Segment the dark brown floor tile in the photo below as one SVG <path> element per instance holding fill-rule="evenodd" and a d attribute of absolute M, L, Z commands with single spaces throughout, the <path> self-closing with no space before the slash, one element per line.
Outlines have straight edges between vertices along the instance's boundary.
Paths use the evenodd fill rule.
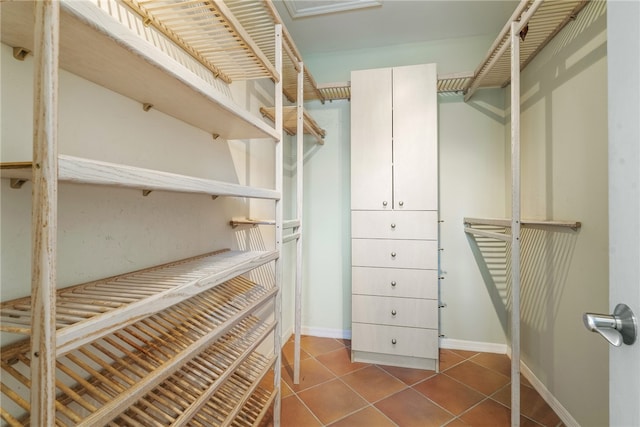
<path fill-rule="evenodd" d="M 415 369 L 399 367 L 389 366 L 384 366 L 380 365 L 379 367 L 408 385 L 412 385 L 427 378 L 431 377 L 435 375 L 435 371 L 429 370 Z"/>
<path fill-rule="evenodd" d="M 504 354 L 488 353 L 480 353 L 470 359 L 475 363 L 479 364 L 485 367 L 493 370 L 507 377 L 511 377 L 511 360 L 508 356 Z"/>
<path fill-rule="evenodd" d="M 302 426 L 309 427 L 322 427 L 322 425 L 310 411 L 304 405 L 297 396 L 293 395 L 286 398 L 282 399 L 281 412 L 281 427 L 298 427 Z"/>
<path fill-rule="evenodd" d="M 474 407 L 459 417 L 464 422 L 472 426 L 510 427 L 511 423 L 511 414 L 508 408 L 491 399 L 486 399 L 478 405 Z M 540 427 L 538 424 L 522 416 L 520 418 L 520 425 L 523 427 Z"/>
<path fill-rule="evenodd" d="M 455 417 L 453 415 L 440 408 L 415 390 L 409 388 L 376 403 L 375 407 L 397 424 L 403 427 L 419 427 L 440 426 L 447 423 Z"/>
<path fill-rule="evenodd" d="M 301 336 L 301 347 L 308 353 L 313 356 L 316 356 L 345 347 L 343 341 L 337 339 L 331 338 L 327 338 L 308 336 Z"/>
<path fill-rule="evenodd" d="M 319 362 L 313 358 L 309 358 L 301 361 L 300 368 L 300 382 L 297 386 L 293 382 L 293 366 L 289 365 L 282 368 L 282 379 L 295 393 L 335 378 L 335 375 Z"/>
<path fill-rule="evenodd" d="M 316 359 L 334 373 L 339 376 L 347 374 L 356 370 L 361 369 L 371 365 L 364 363 L 351 363 L 351 353 L 349 348 L 345 347 L 317 356 Z"/>
<path fill-rule="evenodd" d="M 311 388 L 299 393 L 298 396 L 322 423 L 328 424 L 344 417 L 368 405 L 367 402 L 339 379 L 336 379 Z"/>
<path fill-rule="evenodd" d="M 478 392 L 443 374 L 439 374 L 413 386 L 413 388 L 453 414 L 458 415 L 462 413 L 483 400 L 485 396 Z"/>
<path fill-rule="evenodd" d="M 496 372 L 470 361 L 465 361 L 447 370 L 445 374 L 486 395 L 490 395 L 510 382 L 509 378 Z"/>
<path fill-rule="evenodd" d="M 369 406 L 330 425 L 330 427 L 395 427 L 396 425 L 377 409 L 373 407 Z"/>
<path fill-rule="evenodd" d="M 550 426 L 554 427 L 558 425 L 562 422 L 558 416 L 535 389 L 521 384 L 520 391 L 520 410 L 523 415 L 545 426 Z M 490 397 L 495 400 L 510 408 L 511 406 L 511 386 L 509 385 L 503 388 Z"/>
<path fill-rule="evenodd" d="M 439 353 L 440 361 L 439 359 L 440 367 L 440 373 L 464 361 L 466 359 L 450 350 L 445 349 L 441 349 Z"/>
<path fill-rule="evenodd" d="M 407 387 L 406 384 L 396 378 L 378 367 L 372 365 L 349 374 L 342 377 L 343 381 L 356 391 L 369 402 L 376 402 Z"/>
<path fill-rule="evenodd" d="M 295 347 L 293 339 L 289 339 L 283 347 L 282 352 L 282 365 L 292 365 L 293 367 L 294 361 L 294 355 Z M 300 355 L 300 359 L 303 360 L 311 357 L 310 354 L 305 351 L 301 347 Z"/>

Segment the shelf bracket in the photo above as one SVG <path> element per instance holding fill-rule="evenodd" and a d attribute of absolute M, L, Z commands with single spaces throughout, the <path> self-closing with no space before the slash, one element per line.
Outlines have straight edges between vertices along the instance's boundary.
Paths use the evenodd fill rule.
<path fill-rule="evenodd" d="M 148 196 L 152 191 L 153 190 L 142 190 L 142 193 L 144 197 Z"/>
<path fill-rule="evenodd" d="M 10 187 L 14 189 L 18 189 L 22 188 L 22 187 L 27 180 L 25 179 L 15 178 L 11 178 L 10 181 Z"/>
<path fill-rule="evenodd" d="M 13 47 L 13 57 L 18 60 L 20 61 L 24 61 L 25 57 L 32 52 L 30 50 L 23 47 Z"/>
<path fill-rule="evenodd" d="M 142 107 L 145 112 L 148 112 L 152 107 L 153 109 L 153 104 L 149 103 L 143 103 L 143 105 Z"/>

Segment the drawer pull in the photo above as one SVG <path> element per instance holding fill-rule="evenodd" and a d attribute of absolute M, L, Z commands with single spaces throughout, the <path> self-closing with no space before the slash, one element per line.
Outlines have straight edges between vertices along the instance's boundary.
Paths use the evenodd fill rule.
<path fill-rule="evenodd" d="M 397 344 L 397 341 L 394 337 L 391 341 L 391 342 L 393 345 Z"/>
<path fill-rule="evenodd" d="M 391 313 L 392 316 L 396 316 L 397 312 L 396 310 L 392 310 Z"/>
<path fill-rule="evenodd" d="M 396 228 L 396 224 L 395 223 L 391 223 L 391 228 L 394 229 Z"/>
<path fill-rule="evenodd" d="M 396 281 L 392 281 L 391 284 L 392 287 L 395 287 L 397 285 Z"/>
<path fill-rule="evenodd" d="M 396 257 L 396 252 L 391 252 L 391 257 L 394 258 Z"/>

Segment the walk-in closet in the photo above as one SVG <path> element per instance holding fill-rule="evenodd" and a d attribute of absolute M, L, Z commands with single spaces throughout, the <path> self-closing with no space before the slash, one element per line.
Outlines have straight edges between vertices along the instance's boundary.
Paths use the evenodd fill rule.
<path fill-rule="evenodd" d="M 253 427 L 394 426 L 640 426 L 640 344 L 637 338 L 640 307 L 640 131 L 640 3 L 636 0 L 381 1 L 223 0 L 1 0 L 0 7 L 0 426 L 223 426 Z"/>

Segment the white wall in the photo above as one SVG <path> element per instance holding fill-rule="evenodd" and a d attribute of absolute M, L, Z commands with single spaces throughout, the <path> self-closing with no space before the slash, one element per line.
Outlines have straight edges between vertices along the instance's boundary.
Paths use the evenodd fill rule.
<path fill-rule="evenodd" d="M 574 220 L 583 222 L 579 232 L 544 229 L 527 231 L 523 236 L 522 331 L 522 360 L 579 424 L 585 426 L 602 426 L 608 424 L 608 344 L 586 330 L 582 324 L 582 313 L 586 311 L 608 312 L 607 117 L 606 2 L 591 2 L 536 58 L 522 73 L 521 92 L 522 218 Z"/>

